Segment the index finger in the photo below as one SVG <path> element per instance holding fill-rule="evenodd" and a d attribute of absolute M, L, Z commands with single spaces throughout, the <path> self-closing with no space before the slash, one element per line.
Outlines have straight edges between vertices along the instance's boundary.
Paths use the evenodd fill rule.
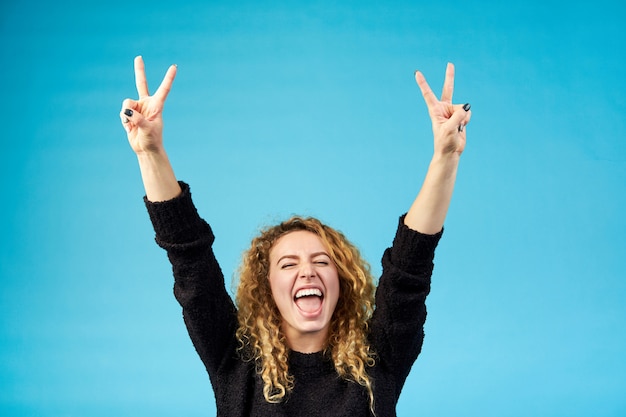
<path fill-rule="evenodd" d="M 455 69 L 453 63 L 448 63 L 446 69 L 446 73 L 441 97 L 441 101 L 451 103 L 452 101 L 454 87 L 454 83 Z"/>
<path fill-rule="evenodd" d="M 416 81 L 421 91 L 426 104 L 429 109 L 437 104 L 439 100 L 437 98 L 428 84 L 424 76 L 420 71 L 415 71 L 415 77 Z"/>
<path fill-rule="evenodd" d="M 175 78 L 177 70 L 177 65 L 171 65 L 168 69 L 163 79 L 154 96 L 158 98 L 164 102 L 171 89 L 171 87 Z"/>
<path fill-rule="evenodd" d="M 137 56 L 134 60 L 135 81 L 138 94 L 140 99 L 144 98 L 149 96 L 149 92 L 145 72 L 145 66 L 143 60 L 141 56 Z"/>

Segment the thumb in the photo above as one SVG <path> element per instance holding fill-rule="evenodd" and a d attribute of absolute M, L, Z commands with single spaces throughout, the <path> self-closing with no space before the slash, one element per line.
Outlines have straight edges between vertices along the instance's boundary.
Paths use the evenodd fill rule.
<path fill-rule="evenodd" d="M 125 130 L 128 134 L 136 124 L 137 114 L 136 110 L 138 106 L 136 101 L 129 99 L 125 99 L 122 104 L 122 107 L 120 111 L 120 119 Z"/>
<path fill-rule="evenodd" d="M 454 111 L 448 121 L 449 127 L 459 129 L 457 130 L 462 131 L 469 121 L 471 116 L 470 107 L 471 107 L 469 103 L 462 105 L 458 105 L 454 106 Z"/>
<path fill-rule="evenodd" d="M 131 109 L 130 106 L 122 109 L 120 116 L 122 120 L 123 126 L 128 133 L 134 126 L 140 128 L 145 126 L 147 122 L 143 116 L 139 111 Z"/>

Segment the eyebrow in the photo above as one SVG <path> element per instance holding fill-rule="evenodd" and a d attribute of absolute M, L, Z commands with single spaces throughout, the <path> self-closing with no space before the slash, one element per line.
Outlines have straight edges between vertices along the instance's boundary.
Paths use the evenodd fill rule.
<path fill-rule="evenodd" d="M 277 265 L 284 259 L 297 259 L 301 258 L 297 255 L 293 254 L 282 255 L 277 261 L 276 264 Z M 324 255 L 330 258 L 330 256 L 327 252 L 323 251 L 318 252 L 312 253 L 310 257 L 313 258 L 318 257 L 316 256 Z"/>

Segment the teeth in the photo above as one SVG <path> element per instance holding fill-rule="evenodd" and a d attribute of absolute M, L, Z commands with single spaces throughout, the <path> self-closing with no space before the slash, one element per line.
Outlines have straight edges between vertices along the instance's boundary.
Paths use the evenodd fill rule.
<path fill-rule="evenodd" d="M 310 288 L 312 289 L 305 289 L 299 290 L 296 294 L 295 299 L 307 296 L 316 296 L 321 297 L 322 295 L 321 291 L 319 289 L 315 288 Z"/>

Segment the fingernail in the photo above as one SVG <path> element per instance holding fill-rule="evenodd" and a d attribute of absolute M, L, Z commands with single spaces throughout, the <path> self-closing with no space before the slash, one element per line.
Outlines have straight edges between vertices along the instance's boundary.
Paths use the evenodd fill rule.
<path fill-rule="evenodd" d="M 468 103 L 467 103 L 463 105 L 463 109 L 466 111 L 469 111 L 471 107 L 472 106 Z"/>
<path fill-rule="evenodd" d="M 125 115 L 131 117 L 132 117 L 133 113 L 134 112 L 130 109 L 125 109 L 124 112 Z"/>

